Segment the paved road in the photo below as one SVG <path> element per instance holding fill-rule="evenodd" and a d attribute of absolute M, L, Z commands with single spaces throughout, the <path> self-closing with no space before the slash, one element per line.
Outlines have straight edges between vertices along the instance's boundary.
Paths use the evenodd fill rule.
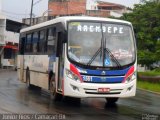
<path fill-rule="evenodd" d="M 124 99 L 120 99 L 117 103 L 117 104 L 113 106 L 109 106 L 105 103 L 105 99 L 101 98 L 88 98 L 82 99 L 81 103 L 82 104 L 78 105 L 73 101 L 69 102 L 64 101 L 60 102 L 54 102 L 50 100 L 49 94 L 45 91 L 39 89 L 29 90 L 27 88 L 25 84 L 17 80 L 17 75 L 15 71 L 0 71 L 0 113 L 15 114 L 15 113 L 20 114 L 52 114 L 57 115 L 59 116 L 54 118 L 58 118 L 61 119 L 65 118 L 65 120 L 133 120 L 137 119 L 139 120 L 143 118 L 152 117 L 157 118 L 153 120 L 159 120 L 160 118 L 160 95 L 158 95 L 139 90 L 137 90 L 137 94 L 136 97 Z M 142 120 L 146 120 L 148 119 L 144 119 Z"/>

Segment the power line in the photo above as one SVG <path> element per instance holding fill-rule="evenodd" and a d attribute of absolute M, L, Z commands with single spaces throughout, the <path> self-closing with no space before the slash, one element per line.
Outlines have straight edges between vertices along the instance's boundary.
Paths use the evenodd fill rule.
<path fill-rule="evenodd" d="M 1 11 L 8 14 L 21 15 L 30 15 L 28 14 L 20 13 L 16 13 L 4 10 Z"/>
<path fill-rule="evenodd" d="M 22 19 L 24 16 L 29 16 L 30 14 L 23 14 L 23 13 L 14 13 L 14 12 L 10 12 L 10 11 L 2 10 L 2 11 L 5 14 L 5 16 L 9 17 L 9 18 L 13 18 L 18 20 L 22 20 Z M 36 17 L 37 15 L 34 14 L 34 13 L 32 13 L 32 16 Z M 20 18 L 14 16 L 19 16 Z M 21 16 L 21 17 L 20 16 Z M 22 17 L 23 16 L 23 17 Z"/>

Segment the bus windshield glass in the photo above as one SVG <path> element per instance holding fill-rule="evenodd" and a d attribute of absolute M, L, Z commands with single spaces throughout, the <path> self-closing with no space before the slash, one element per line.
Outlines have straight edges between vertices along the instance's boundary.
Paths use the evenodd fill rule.
<path fill-rule="evenodd" d="M 104 67 L 115 67 L 124 66 L 133 63 L 135 60 L 135 51 L 133 35 L 132 31 L 131 26 L 123 24 L 114 23 L 86 22 L 70 22 L 68 25 L 68 57 L 73 61 L 80 64 L 84 65 Z"/>

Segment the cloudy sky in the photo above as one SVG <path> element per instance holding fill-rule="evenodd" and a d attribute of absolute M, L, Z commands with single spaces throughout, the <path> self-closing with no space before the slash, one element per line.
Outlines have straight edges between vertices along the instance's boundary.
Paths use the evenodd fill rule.
<path fill-rule="evenodd" d="M 2 13 L 4 13 L 7 17 L 8 18 L 19 21 L 21 21 L 21 18 L 24 18 L 29 17 L 31 5 L 31 0 L 1 0 L 0 1 L 2 1 Z M 34 3 L 38 2 L 38 3 L 34 5 L 33 12 L 35 16 L 42 16 L 43 12 L 47 10 L 48 6 L 48 0 L 34 0 Z M 103 1 L 115 3 L 121 4 L 126 6 L 133 7 L 133 4 L 138 3 L 139 3 L 139 0 L 103 0 Z"/>

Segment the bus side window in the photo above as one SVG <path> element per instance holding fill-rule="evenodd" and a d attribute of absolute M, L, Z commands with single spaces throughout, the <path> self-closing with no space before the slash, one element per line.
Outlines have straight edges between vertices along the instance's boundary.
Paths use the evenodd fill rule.
<path fill-rule="evenodd" d="M 38 46 L 39 36 L 38 32 L 34 32 L 33 35 L 32 43 L 33 49 L 33 53 L 37 53 L 38 49 Z"/>
<path fill-rule="evenodd" d="M 43 30 L 41 31 L 40 32 L 39 43 L 39 47 L 38 52 L 44 53 L 45 51 L 46 44 L 45 37 L 45 31 Z"/>
<path fill-rule="evenodd" d="M 31 53 L 32 46 L 31 41 L 32 43 L 32 34 L 28 34 L 27 37 L 26 41 L 26 45 L 25 52 L 29 53 L 30 51 Z"/>
<path fill-rule="evenodd" d="M 55 49 L 56 35 L 56 28 L 49 28 L 47 31 L 47 53 L 50 54 L 55 54 Z"/>

